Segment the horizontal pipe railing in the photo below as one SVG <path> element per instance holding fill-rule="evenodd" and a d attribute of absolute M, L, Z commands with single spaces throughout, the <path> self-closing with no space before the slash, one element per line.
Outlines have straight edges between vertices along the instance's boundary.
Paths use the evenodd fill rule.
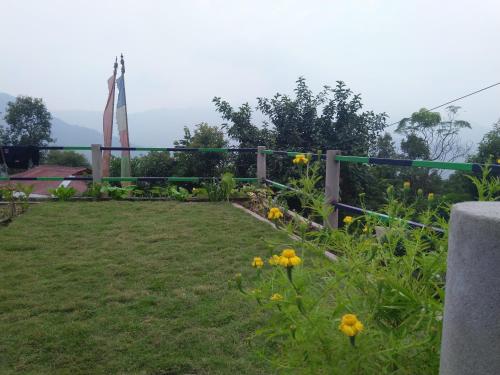
<path fill-rule="evenodd" d="M 353 163 L 357 163 L 377 165 L 404 166 L 402 167 L 420 167 L 438 169 L 444 169 L 461 171 L 472 172 L 476 173 L 481 172 L 481 168 L 485 166 L 484 164 L 475 163 L 441 162 L 443 161 L 414 160 L 408 159 L 401 159 L 379 158 L 369 157 L 351 156 L 337 155 L 334 161 Z M 500 174 L 500 165 L 497 164 L 485 165 L 492 170 L 492 173 L 496 174 Z"/>
<path fill-rule="evenodd" d="M 337 207 L 337 208 L 341 208 L 347 211 L 371 216 L 375 216 L 382 219 L 382 220 L 387 222 L 391 220 L 395 220 L 404 222 L 409 225 L 413 227 L 423 228 L 427 228 L 432 230 L 436 232 L 442 233 L 446 232 L 443 229 L 427 225 L 413 221 L 399 218 L 392 217 L 388 215 L 369 210 L 337 202 L 336 204 L 335 202 L 331 204 Z"/>
<path fill-rule="evenodd" d="M 402 221 L 413 227 L 423 228 L 427 228 L 439 233 L 444 233 L 443 229 L 427 225 L 413 221 L 392 217 L 388 215 L 365 209 L 349 205 L 342 203 L 335 202 L 331 204 L 337 207 L 337 208 L 356 213 L 366 215 L 376 216 L 386 222 L 391 220 L 395 220 Z M 298 192 L 300 191 L 298 190 L 286 185 L 278 183 L 272 180 L 266 179 L 266 183 L 277 188 L 281 190 L 288 190 Z"/>
<path fill-rule="evenodd" d="M 340 155 L 335 155 L 335 161 L 352 163 L 356 163 L 378 165 L 384 165 L 410 167 L 419 167 L 435 169 L 442 169 L 453 170 L 477 173 L 481 172 L 481 168 L 486 166 L 491 169 L 491 174 L 500 175 L 500 164 L 488 164 L 488 165 L 477 163 L 450 162 L 423 160 L 402 159 L 380 158 L 360 156 Z M 297 155 L 309 155 L 316 157 L 326 158 L 326 155 L 322 154 L 302 152 L 292 151 L 287 151 L 267 150 L 261 150 L 261 154 L 278 155 L 283 155 L 293 157 Z"/>
<path fill-rule="evenodd" d="M 155 181 L 178 182 L 197 182 L 211 180 L 220 180 L 220 177 L 182 177 L 171 176 L 167 177 L 103 177 L 102 182 L 140 182 Z M 0 181 L 63 181 L 67 180 L 72 181 L 74 180 L 79 181 L 92 181 L 94 176 L 88 175 L 86 176 L 76 176 L 54 177 L 23 177 L 0 177 Z M 258 182 L 258 178 L 244 177 L 236 177 L 233 179 L 237 182 L 249 182 L 251 183 Z"/>

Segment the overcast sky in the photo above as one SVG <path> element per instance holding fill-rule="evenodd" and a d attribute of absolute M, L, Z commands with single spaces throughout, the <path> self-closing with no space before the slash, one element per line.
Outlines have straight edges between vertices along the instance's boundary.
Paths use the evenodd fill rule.
<path fill-rule="evenodd" d="M 272 96 L 275 92 L 290 93 L 298 76 L 305 76 L 315 91 L 325 84 L 334 85 L 336 80 L 343 80 L 353 90 L 362 94 L 366 109 L 386 112 L 396 121 L 423 106 L 430 107 L 466 93 L 500 81 L 500 2 L 496 0 L 469 1 L 421 0 L 274 1 L 270 0 L 179 1 L 31 0 L 0 0 L 2 33 L 0 40 L 0 91 L 14 95 L 23 94 L 44 98 L 50 110 L 103 110 L 106 97 L 106 80 L 110 76 L 115 55 L 123 51 L 126 61 L 126 82 L 129 113 L 158 108 L 211 107 L 212 96 L 222 96 L 235 105 L 245 101 L 255 102 L 256 96 Z M 463 108 L 462 118 L 468 120 L 483 131 L 500 117 L 500 86 L 459 103 Z"/>

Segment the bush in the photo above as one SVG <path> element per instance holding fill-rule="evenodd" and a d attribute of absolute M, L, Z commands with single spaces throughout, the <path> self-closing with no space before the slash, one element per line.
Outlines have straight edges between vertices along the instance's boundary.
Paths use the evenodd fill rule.
<path fill-rule="evenodd" d="M 69 187 L 59 186 L 58 188 L 54 189 L 49 189 L 48 191 L 60 201 L 66 201 L 73 197 L 76 193 L 77 192 L 73 187 Z"/>
<path fill-rule="evenodd" d="M 425 224 L 441 227 L 445 233 L 441 234 L 429 228 L 411 229 L 400 219 L 382 220 L 376 216 L 366 215 L 355 217 L 345 216 L 343 229 L 333 231 L 326 229 L 311 231 L 298 221 L 291 221 L 284 227 L 292 234 L 301 234 L 302 241 L 294 243 L 294 250 L 302 262 L 287 263 L 282 259 L 290 245 L 270 244 L 269 250 L 262 250 L 251 263 L 256 269 L 255 277 L 246 280 L 239 274 L 235 279 L 236 284 L 245 297 L 259 304 L 266 313 L 266 318 L 255 335 L 261 355 L 273 364 L 279 373 L 318 374 L 430 374 L 438 372 L 444 296 L 447 244 L 447 222 L 439 215 L 448 208 L 420 191 L 410 199 L 410 186 L 401 189 L 389 188 L 385 210 L 390 217 L 415 218 Z M 309 217 L 326 219 L 332 208 L 324 207 L 324 195 L 314 188 L 319 182 L 314 166 L 308 166 L 301 178 L 291 183 L 298 190 L 290 194 L 297 195 Z M 333 252 L 339 257 L 333 263 L 323 256 L 325 249 Z M 270 261 L 261 262 L 262 257 Z M 376 230 L 384 234 L 376 235 Z"/>

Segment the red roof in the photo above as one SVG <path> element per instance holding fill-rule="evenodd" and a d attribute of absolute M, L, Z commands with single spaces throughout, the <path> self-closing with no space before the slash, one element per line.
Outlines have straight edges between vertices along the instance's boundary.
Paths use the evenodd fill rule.
<path fill-rule="evenodd" d="M 91 172 L 87 167 L 72 167 L 53 165 L 40 165 L 17 174 L 12 175 L 9 177 L 65 177 L 85 174 Z M 11 182 L 35 186 L 34 187 L 33 194 L 46 195 L 50 195 L 47 189 L 55 189 L 64 181 L 13 181 Z M 86 181 L 68 181 L 70 186 L 76 189 L 79 193 L 83 193 L 87 188 Z M 4 182 L 0 183 L 2 185 L 10 183 L 8 180 Z"/>

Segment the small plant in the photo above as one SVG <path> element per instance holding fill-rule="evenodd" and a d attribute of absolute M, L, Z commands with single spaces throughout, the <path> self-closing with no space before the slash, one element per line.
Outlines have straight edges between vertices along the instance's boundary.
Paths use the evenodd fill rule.
<path fill-rule="evenodd" d="M 132 194 L 132 191 L 137 187 L 134 185 L 130 185 L 125 187 L 113 186 L 112 186 L 108 184 L 103 184 L 101 187 L 101 193 L 107 193 L 111 199 L 115 200 L 119 200 L 127 198 Z"/>
<path fill-rule="evenodd" d="M 186 201 L 189 196 L 189 191 L 186 189 L 182 187 L 170 186 L 167 191 L 168 197 L 172 198 L 178 201 Z"/>
<path fill-rule="evenodd" d="M 467 175 L 466 176 L 473 184 L 477 190 L 478 196 L 478 201 L 495 201 L 500 199 L 500 177 L 494 177 L 490 176 L 491 168 L 486 164 L 481 167 L 481 179 L 475 176 L 471 176 Z"/>
<path fill-rule="evenodd" d="M 229 198 L 236 186 L 236 182 L 232 173 L 227 172 L 222 175 L 220 182 L 220 187 L 223 200 L 229 201 Z"/>
<path fill-rule="evenodd" d="M 60 186 L 55 189 L 49 189 L 48 191 L 55 197 L 60 201 L 66 201 L 70 199 L 75 195 L 77 191 L 72 187 L 71 187 Z"/>
<path fill-rule="evenodd" d="M 102 198 L 103 194 L 102 189 L 102 184 L 98 183 L 92 183 L 90 184 L 89 184 L 85 193 L 83 194 L 86 196 L 96 199 Z"/>
<path fill-rule="evenodd" d="M 234 191 L 236 186 L 236 182 L 232 173 L 224 173 L 221 177 L 220 182 L 218 182 L 214 179 L 212 182 L 203 184 L 204 188 L 207 193 L 209 201 L 215 202 L 216 201 L 229 201 L 230 196 Z"/>

